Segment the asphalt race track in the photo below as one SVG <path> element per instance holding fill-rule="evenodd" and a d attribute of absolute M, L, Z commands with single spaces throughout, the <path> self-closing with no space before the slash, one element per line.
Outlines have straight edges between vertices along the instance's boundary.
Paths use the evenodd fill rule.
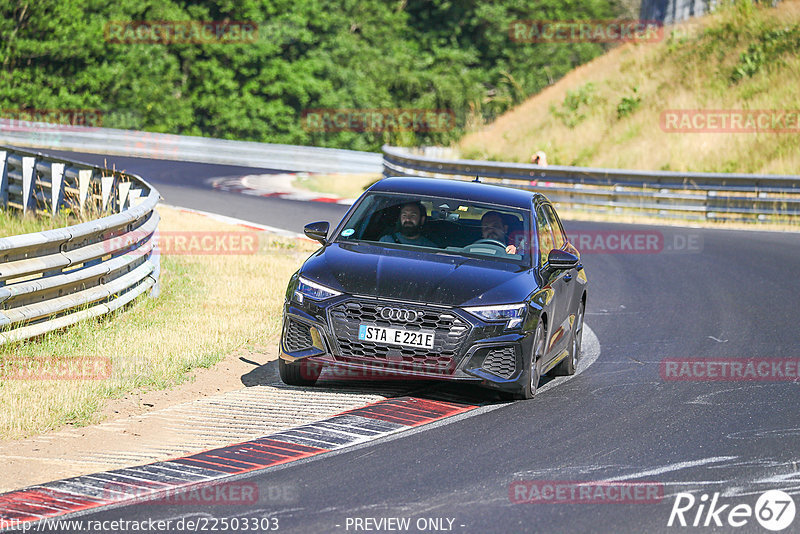
<path fill-rule="evenodd" d="M 586 321 L 599 339 L 600 353 L 596 362 L 575 378 L 539 393 L 534 400 L 488 406 L 377 441 L 243 476 L 238 481 L 258 484 L 260 501 L 246 506 L 197 506 L 142 503 L 81 515 L 82 520 L 222 518 L 276 518 L 279 532 L 375 532 L 379 531 L 499 533 L 516 532 L 767 532 L 752 515 L 732 519 L 746 522 L 736 529 L 728 523 L 730 510 L 741 503 L 755 509 L 758 496 L 768 490 L 784 490 L 800 505 L 800 413 L 797 409 L 800 383 L 787 363 L 783 378 L 771 365 L 769 379 L 753 380 L 745 373 L 724 380 L 671 380 L 661 360 L 684 360 L 762 358 L 770 363 L 800 360 L 797 313 L 800 291 L 800 234 L 771 233 L 565 221 L 566 230 L 596 247 L 598 239 L 609 246 L 609 235 L 661 234 L 657 250 L 584 253 L 582 258 L 590 283 Z M 232 167 L 109 157 L 109 162 L 152 181 L 170 204 L 215 212 L 294 231 L 313 220 L 338 221 L 347 206 L 256 198 L 208 189 L 209 178 L 266 171 Z M 648 483 L 657 489 L 657 498 L 614 502 L 613 496 L 574 503 L 562 496 L 531 502 L 532 489 L 581 481 Z M 698 501 L 684 513 L 689 527 L 667 526 L 679 492 L 693 492 Z M 476 391 L 442 386 L 423 391 L 421 396 L 475 399 Z M 708 518 L 711 500 L 724 511 Z M 86 155 L 78 159 L 102 164 L 103 157 Z M 785 532 L 799 530 L 800 517 Z"/>
<path fill-rule="evenodd" d="M 242 219 L 302 234 L 303 226 L 309 221 L 297 218 L 297 213 L 306 211 L 309 203 L 276 198 L 259 198 L 213 189 L 210 184 L 213 179 L 221 177 L 281 173 L 285 171 L 225 165 L 184 162 L 48 150 L 40 149 L 43 152 L 96 165 L 112 167 L 139 175 L 154 185 L 167 203 Z M 312 206 L 321 219 L 338 221 L 347 210 L 347 206 L 334 204 L 317 203 Z"/>

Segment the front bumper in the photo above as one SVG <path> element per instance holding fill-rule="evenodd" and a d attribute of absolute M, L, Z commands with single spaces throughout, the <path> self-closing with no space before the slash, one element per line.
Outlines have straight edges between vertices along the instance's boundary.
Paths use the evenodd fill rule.
<path fill-rule="evenodd" d="M 285 302 L 283 314 L 283 328 L 278 355 L 287 362 L 308 359 L 330 368 L 333 379 L 372 380 L 440 380 L 469 382 L 496 389 L 511 391 L 520 387 L 526 365 L 524 355 L 529 354 L 531 344 L 530 317 L 523 326 L 507 331 L 504 323 L 489 323 L 457 308 L 343 295 L 320 302 L 305 299 L 301 304 L 293 300 Z M 359 324 L 393 327 L 401 326 L 411 330 L 435 330 L 434 349 L 398 348 L 356 339 Z M 420 311 L 418 323 L 400 325 L 381 319 L 377 312 L 384 306 L 411 308 Z"/>

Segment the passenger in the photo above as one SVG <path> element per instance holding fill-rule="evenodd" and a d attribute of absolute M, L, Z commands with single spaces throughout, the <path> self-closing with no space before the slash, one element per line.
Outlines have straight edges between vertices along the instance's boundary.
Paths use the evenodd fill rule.
<path fill-rule="evenodd" d="M 437 245 L 422 235 L 421 232 L 426 219 L 426 211 L 423 205 L 419 202 L 407 202 L 402 205 L 398 222 L 400 229 L 392 233 L 382 236 L 379 241 L 383 242 L 430 247 L 437 247 Z"/>
<path fill-rule="evenodd" d="M 483 239 L 488 239 L 497 241 L 505 245 L 507 245 L 505 251 L 508 254 L 517 254 L 517 249 L 515 245 L 507 243 L 508 226 L 504 221 L 502 216 L 499 212 L 493 211 L 488 211 L 481 217 L 481 231 Z"/>

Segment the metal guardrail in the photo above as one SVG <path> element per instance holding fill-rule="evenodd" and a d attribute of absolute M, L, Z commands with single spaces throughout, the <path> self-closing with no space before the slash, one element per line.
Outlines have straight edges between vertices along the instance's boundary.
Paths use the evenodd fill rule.
<path fill-rule="evenodd" d="M 370 173 L 377 174 L 381 172 L 381 154 L 338 149 L 249 142 L 200 137 L 153 133 L 140 131 L 27 122 L 0 118 L 0 142 L 17 146 L 55 149 L 192 162 L 222 164 L 301 172 L 342 173 Z"/>
<path fill-rule="evenodd" d="M 384 176 L 420 176 L 449 177 L 473 180 L 475 176 L 545 193 L 551 201 L 580 209 L 596 211 L 633 212 L 688 219 L 729 220 L 786 220 L 797 222 L 800 215 L 800 176 L 711 173 L 688 173 L 668 171 L 644 171 L 558 166 L 543 167 L 539 165 L 468 160 L 449 160 L 416 155 L 413 150 L 388 146 L 383 146 Z"/>
<path fill-rule="evenodd" d="M 36 336 L 118 309 L 145 292 L 157 296 L 160 266 L 157 241 L 158 214 L 154 209 L 160 198 L 159 192 L 138 176 L 43 155 L 0 146 L 0 206 L 26 213 L 45 210 L 54 213 L 67 208 L 86 217 L 114 213 L 68 227 L 10 237 L 0 238 L 0 345 Z"/>

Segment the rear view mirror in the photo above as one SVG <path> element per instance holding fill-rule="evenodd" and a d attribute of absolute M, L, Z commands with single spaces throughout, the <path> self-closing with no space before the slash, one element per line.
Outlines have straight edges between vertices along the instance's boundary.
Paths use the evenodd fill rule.
<path fill-rule="evenodd" d="M 558 249 L 552 249 L 548 254 L 547 264 L 553 269 L 571 269 L 577 267 L 579 263 L 578 257 L 568 252 Z"/>
<path fill-rule="evenodd" d="M 327 242 L 327 237 L 329 229 L 329 223 L 326 221 L 308 223 L 304 228 L 304 234 L 311 239 L 318 241 L 324 246 Z"/>

